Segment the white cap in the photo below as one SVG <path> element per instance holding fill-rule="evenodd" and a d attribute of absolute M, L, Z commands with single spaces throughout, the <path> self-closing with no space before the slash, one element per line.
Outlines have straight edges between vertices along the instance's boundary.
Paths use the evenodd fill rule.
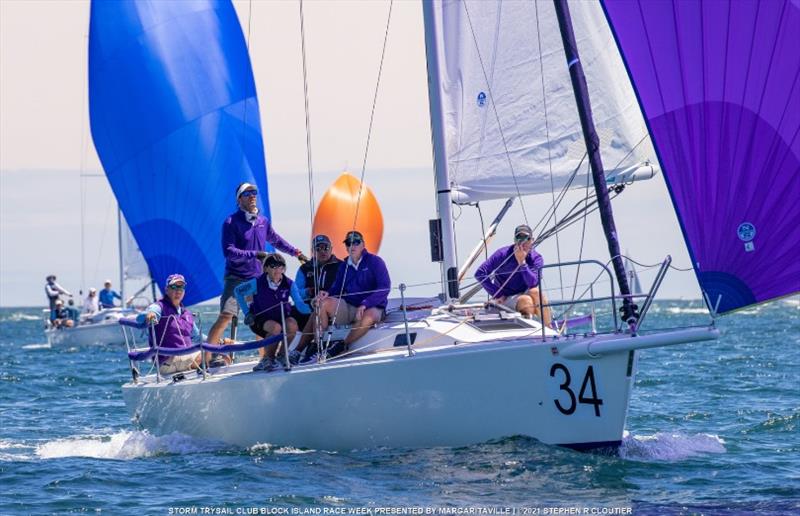
<path fill-rule="evenodd" d="M 246 182 L 241 184 L 237 190 L 236 196 L 237 200 L 245 191 L 250 190 L 257 190 L 257 187 L 254 185 Z"/>

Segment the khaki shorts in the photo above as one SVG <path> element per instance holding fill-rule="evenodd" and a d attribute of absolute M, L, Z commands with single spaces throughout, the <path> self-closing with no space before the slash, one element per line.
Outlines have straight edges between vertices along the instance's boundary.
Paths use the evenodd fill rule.
<path fill-rule="evenodd" d="M 519 293 L 521 294 L 516 294 L 509 296 L 507 296 L 505 300 L 501 304 L 515 311 L 517 310 L 516 306 L 520 296 L 528 294 L 526 293 Z"/>
<path fill-rule="evenodd" d="M 337 309 L 335 315 L 335 325 L 341 325 L 353 323 L 356 319 L 356 314 L 358 307 L 349 304 L 343 300 L 335 297 L 330 298 L 337 301 Z M 379 320 L 382 320 L 384 314 L 384 310 L 380 308 L 374 307 L 370 309 L 379 310 Z"/>
<path fill-rule="evenodd" d="M 224 277 L 224 286 L 222 295 L 220 301 L 220 312 L 231 315 L 238 315 L 239 311 L 239 305 L 235 295 L 234 294 L 234 289 L 239 285 L 248 281 L 249 280 L 230 275 Z"/>
<path fill-rule="evenodd" d="M 164 375 L 190 370 L 195 362 L 200 356 L 200 352 L 198 351 L 191 354 L 170 357 L 163 363 L 159 366 L 159 372 Z"/>

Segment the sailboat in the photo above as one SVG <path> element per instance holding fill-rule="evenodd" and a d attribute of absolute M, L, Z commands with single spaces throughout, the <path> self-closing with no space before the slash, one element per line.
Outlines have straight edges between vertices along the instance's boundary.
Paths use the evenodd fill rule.
<path fill-rule="evenodd" d="M 104 345 L 125 345 L 125 335 L 117 323 L 120 319 L 131 316 L 136 310 L 123 306 L 111 308 L 102 308 L 96 313 L 89 315 L 83 313 L 73 326 L 54 326 L 49 319 L 49 310 L 44 310 L 45 336 L 50 347 L 70 347 Z M 121 213 L 117 213 L 118 228 L 119 274 L 120 295 L 123 300 L 130 299 L 132 307 L 141 307 L 145 298 L 140 294 L 150 286 L 154 286 L 151 282 L 127 299 L 125 293 L 125 285 L 128 280 L 136 280 L 149 279 L 149 271 L 134 238 Z"/>
<path fill-rule="evenodd" d="M 137 376 L 121 387 L 126 406 L 137 425 L 157 434 L 177 432 L 243 446 L 264 443 L 333 450 L 379 446 L 405 447 L 458 446 L 516 434 L 575 449 L 615 449 L 622 439 L 640 349 L 716 340 L 715 316 L 800 291 L 800 262 L 792 257 L 800 238 L 800 156 L 797 75 L 800 63 L 794 39 L 800 27 L 800 9 L 793 2 L 566 2 L 461 1 L 423 1 L 438 218 L 430 223 L 433 260 L 441 263 L 442 293 L 434 306 L 416 306 L 404 299 L 405 285 L 398 285 L 402 300 L 344 357 L 268 373 L 251 372 L 251 363 L 234 364 L 203 375 Z M 485 199 L 515 199 L 591 181 L 612 260 L 594 262 L 609 279 L 612 330 L 563 335 L 515 312 L 462 298 L 461 270 L 456 259 L 453 204 Z M 712 318 L 708 326 L 648 331 L 646 315 L 671 263 L 666 257 L 642 303 L 636 303 L 624 269 L 608 189 L 652 173 L 657 162 L 664 174 L 696 274 Z M 151 61 L 171 57 L 174 44 L 186 44 L 185 22 L 216 29 L 203 58 L 217 59 L 223 49 L 240 65 L 236 78 L 250 77 L 245 44 L 230 3 L 124 3 L 127 18 L 101 2 L 92 4 L 92 45 L 107 48 L 109 61 L 119 64 L 112 83 L 124 88 L 126 79 L 151 74 L 154 84 L 128 104 L 133 117 L 167 80 L 192 71 Z M 175 117 L 203 99 L 175 97 Z M 166 150 L 145 160 L 156 171 L 170 168 L 153 158 L 171 159 Z M 645 139 L 652 143 L 656 156 L 641 156 Z M 135 179 L 131 188 L 147 190 L 155 183 Z M 155 193 L 151 203 L 160 206 L 169 200 Z M 215 218 L 204 229 L 217 238 Z M 115 57 L 114 49 L 130 49 L 128 55 Z M 189 75 L 189 82 L 217 83 Z M 158 24 L 163 13 L 172 23 Z"/>

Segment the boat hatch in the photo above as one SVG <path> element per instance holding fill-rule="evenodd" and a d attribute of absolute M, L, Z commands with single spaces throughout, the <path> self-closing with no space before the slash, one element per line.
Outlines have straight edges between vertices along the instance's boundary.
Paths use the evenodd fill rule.
<path fill-rule="evenodd" d="M 490 332 L 526 329 L 530 330 L 531 326 L 518 318 L 482 317 L 469 321 L 467 324 L 483 332 Z"/>

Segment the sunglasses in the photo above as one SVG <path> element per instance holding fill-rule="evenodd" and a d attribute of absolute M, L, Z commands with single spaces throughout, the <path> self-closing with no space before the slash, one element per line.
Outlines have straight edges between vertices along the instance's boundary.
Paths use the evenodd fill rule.
<path fill-rule="evenodd" d="M 271 269 L 275 269 L 285 267 L 285 265 L 283 264 L 277 264 L 273 263 L 271 264 L 267 264 L 266 267 Z"/>
<path fill-rule="evenodd" d="M 361 245 L 363 242 L 363 240 L 357 239 L 353 239 L 351 240 L 347 240 L 344 242 L 347 247 L 350 247 L 354 245 Z"/>
<path fill-rule="evenodd" d="M 169 285 L 168 288 L 172 290 L 180 291 L 184 291 L 185 289 L 185 285 L 179 285 L 175 284 L 173 285 Z"/>
<path fill-rule="evenodd" d="M 315 250 L 318 251 L 326 251 L 330 250 L 331 246 L 327 244 L 320 244 L 315 246 Z"/>
<path fill-rule="evenodd" d="M 519 234 L 515 236 L 515 241 L 519 243 L 523 243 L 528 241 L 531 240 L 532 236 L 525 234 Z"/>
<path fill-rule="evenodd" d="M 258 193 L 257 190 L 246 190 L 240 195 L 243 197 L 253 197 L 257 196 Z"/>

